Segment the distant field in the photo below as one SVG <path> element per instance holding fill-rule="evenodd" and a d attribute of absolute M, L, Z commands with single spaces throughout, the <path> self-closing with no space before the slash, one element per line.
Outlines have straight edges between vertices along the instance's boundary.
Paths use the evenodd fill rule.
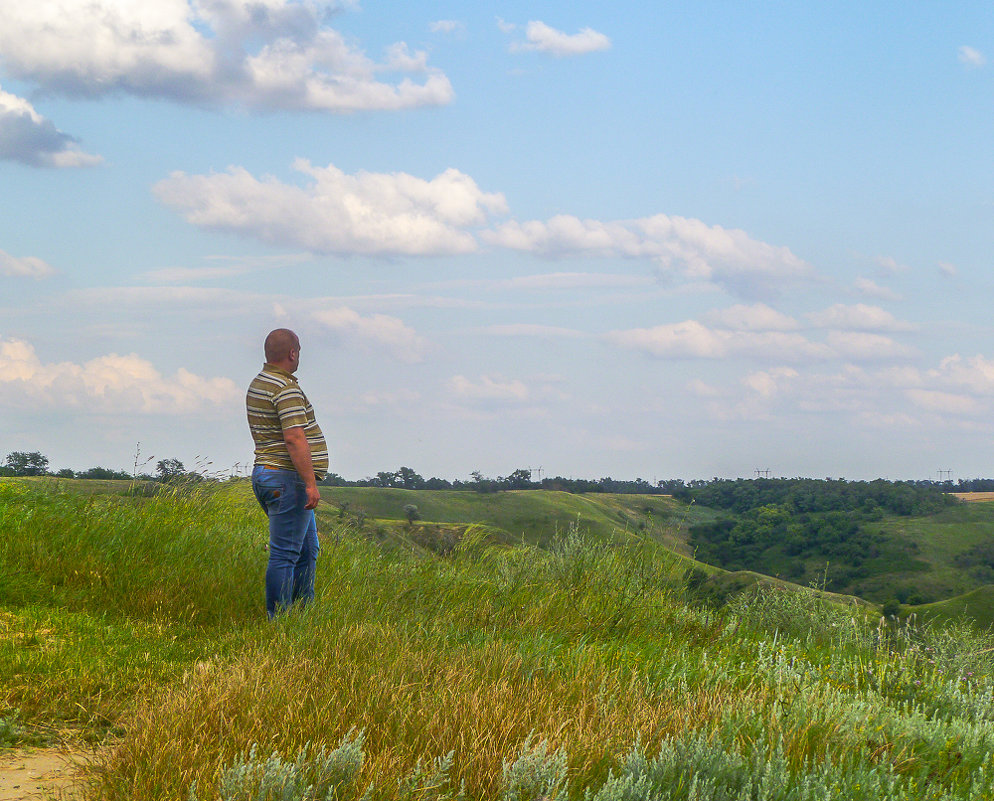
<path fill-rule="evenodd" d="M 961 493 L 949 493 L 963 501 L 972 502 L 994 502 L 994 492 L 965 492 Z"/>

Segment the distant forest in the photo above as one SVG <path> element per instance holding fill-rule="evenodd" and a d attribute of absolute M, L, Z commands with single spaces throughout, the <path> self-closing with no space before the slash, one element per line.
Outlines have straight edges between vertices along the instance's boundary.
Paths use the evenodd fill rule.
<path fill-rule="evenodd" d="M 330 473 L 322 483 L 327 486 L 377 487 L 416 490 L 463 490 L 487 493 L 511 490 L 538 489 L 576 493 L 599 493 L 669 495 L 703 505 L 739 511 L 768 503 L 782 503 L 785 495 L 797 500 L 816 486 L 825 503 L 835 503 L 843 496 L 852 497 L 871 494 L 881 506 L 887 507 L 880 497 L 911 497 L 910 489 L 932 490 L 940 493 L 957 492 L 994 492 L 994 479 L 981 478 L 952 481 L 847 481 L 843 479 L 762 478 L 752 479 L 666 479 L 650 482 L 642 478 L 629 480 L 606 477 L 592 479 L 557 476 L 533 480 L 533 470 L 518 468 L 506 476 L 488 477 L 475 470 L 467 480 L 432 477 L 426 479 L 412 468 L 401 467 L 394 471 L 383 471 L 363 479 L 349 480 L 336 473 Z M 218 478 L 187 470 L 182 462 L 173 458 L 158 460 L 154 473 L 137 473 L 97 466 L 81 470 L 66 468 L 50 472 L 48 458 L 40 452 L 11 452 L 0 466 L 0 476 L 54 476 L 64 478 L 164 480 Z M 752 502 L 759 496 L 767 498 L 758 504 Z"/>
<path fill-rule="evenodd" d="M 578 493 L 664 494 L 703 505 L 737 510 L 725 505 L 729 499 L 737 499 L 738 511 L 769 503 L 782 503 L 787 495 L 797 500 L 806 493 L 824 493 L 823 503 L 833 505 L 841 502 L 840 498 L 872 497 L 886 509 L 897 498 L 923 497 L 952 492 L 994 492 L 994 479 L 962 479 L 955 481 L 892 481 L 880 479 L 871 482 L 840 479 L 781 478 L 733 479 L 714 478 L 707 480 L 664 479 L 652 483 L 642 478 L 628 480 L 605 477 L 597 479 L 568 478 L 557 476 L 533 480 L 531 470 L 524 468 L 515 470 L 507 476 L 492 478 L 474 470 L 469 480 L 451 480 L 434 477 L 426 479 L 410 467 L 402 467 L 392 472 L 385 471 L 360 480 L 348 480 L 335 473 L 330 473 L 323 483 L 329 486 L 379 487 L 418 490 L 470 490 L 484 493 L 525 489 L 539 489 Z M 761 495 L 764 499 L 759 503 L 753 503 Z"/>

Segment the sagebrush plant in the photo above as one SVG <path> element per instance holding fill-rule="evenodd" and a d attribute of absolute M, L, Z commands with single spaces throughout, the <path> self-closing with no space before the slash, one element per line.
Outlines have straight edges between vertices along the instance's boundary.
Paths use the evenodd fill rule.
<path fill-rule="evenodd" d="M 710 799 L 714 801 L 993 798 L 994 641 L 983 631 L 885 620 L 812 591 L 764 587 L 729 602 L 719 615 L 682 603 L 685 564 L 646 538 L 619 536 L 610 544 L 570 525 L 550 548 L 492 546 L 477 528 L 447 558 L 383 549 L 357 530 L 323 530 L 316 602 L 269 625 L 260 608 L 265 523 L 242 484 L 148 498 L 94 498 L 30 488 L 7 491 L 0 481 L 0 522 L 19 536 L 0 540 L 0 612 L 0 701 L 29 721 L 83 707 L 118 735 L 96 766 L 88 798 L 98 801 L 197 797 L 201 801 L 258 797 L 266 775 L 266 792 L 321 793 L 321 760 L 348 751 L 349 778 L 333 789 L 340 799 L 570 799 Z"/>
<path fill-rule="evenodd" d="M 505 762 L 503 768 L 503 801 L 542 801 L 556 798 L 561 790 L 566 785 L 568 768 L 566 755 L 561 749 L 550 754 L 548 742 L 544 740 L 534 744 L 530 734 L 520 748 L 517 758 L 510 762 Z"/>
<path fill-rule="evenodd" d="M 364 757 L 362 749 L 363 734 L 350 732 L 330 751 L 324 746 L 314 749 L 310 743 L 300 748 L 294 761 L 288 761 L 275 751 L 267 758 L 259 757 L 257 744 L 253 743 L 247 753 L 237 758 L 221 774 L 217 789 L 220 801 L 336 801 L 344 796 L 347 789 L 354 781 L 362 766 Z M 189 790 L 188 801 L 198 801 L 197 787 L 195 782 Z"/>

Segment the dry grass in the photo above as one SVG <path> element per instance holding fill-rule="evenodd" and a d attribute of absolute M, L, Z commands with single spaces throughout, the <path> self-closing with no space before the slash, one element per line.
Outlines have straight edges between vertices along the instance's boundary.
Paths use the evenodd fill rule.
<path fill-rule="evenodd" d="M 202 788 L 215 787 L 220 768 L 256 742 L 261 753 L 294 754 L 307 743 L 334 745 L 352 729 L 365 730 L 366 761 L 359 785 L 380 787 L 379 797 L 390 798 L 399 780 L 410 773 L 417 762 L 454 751 L 453 778 L 474 798 L 498 798 L 503 764 L 512 761 L 530 734 L 569 754 L 570 773 L 581 782 L 599 779 L 636 740 L 648 743 L 712 723 L 737 708 L 753 709 L 759 697 L 753 692 L 714 685 L 686 689 L 661 685 L 636 671 L 599 659 L 595 652 L 567 654 L 562 663 L 543 670 L 529 670 L 515 645 L 492 643 L 480 648 L 445 649 L 415 642 L 395 628 L 364 624 L 336 633 L 321 625 L 309 632 L 297 631 L 249 650 L 228 667 L 204 663 L 138 713 L 129 737 L 105 769 L 102 799 L 180 797 L 194 780 Z"/>

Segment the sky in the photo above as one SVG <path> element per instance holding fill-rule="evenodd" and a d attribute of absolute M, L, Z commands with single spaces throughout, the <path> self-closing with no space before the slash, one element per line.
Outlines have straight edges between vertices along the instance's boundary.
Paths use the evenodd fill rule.
<path fill-rule="evenodd" d="M 561 2 L 327 2 L 299 0 L 0 0 L 0 452 L 41 451 L 52 469 L 100 466 L 141 471 L 168 457 L 208 473 L 244 472 L 253 459 L 243 393 L 263 362 L 262 342 L 271 328 L 291 327 L 302 340 L 299 380 L 329 441 L 333 471 L 353 480 L 407 465 L 426 477 L 500 476 L 524 467 L 539 476 L 631 479 L 779 476 L 912 479 L 991 477 L 994 437 L 994 17 L 987 2 Z"/>

